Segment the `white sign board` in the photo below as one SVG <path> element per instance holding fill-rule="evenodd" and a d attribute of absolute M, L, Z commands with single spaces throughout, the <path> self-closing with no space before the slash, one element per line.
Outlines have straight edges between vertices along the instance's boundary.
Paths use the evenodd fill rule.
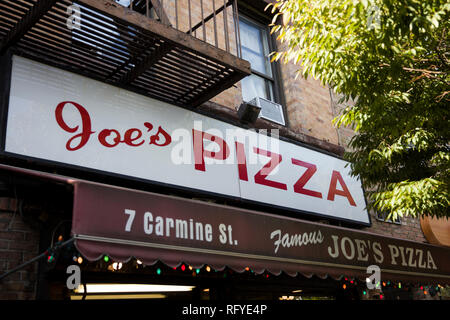
<path fill-rule="evenodd" d="M 317 214 L 322 216 L 365 224 L 370 224 L 360 180 L 351 176 L 345 161 L 325 154 L 217 120 L 162 102 L 78 75 L 23 58 L 14 56 L 12 71 L 5 148 L 6 152 L 83 167 L 176 186 L 223 195 L 294 210 Z"/>

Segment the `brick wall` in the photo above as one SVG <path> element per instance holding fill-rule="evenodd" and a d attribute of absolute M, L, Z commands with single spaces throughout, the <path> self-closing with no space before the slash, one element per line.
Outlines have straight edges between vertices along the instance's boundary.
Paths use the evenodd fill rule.
<path fill-rule="evenodd" d="M 300 76 L 296 78 L 296 73 L 300 66 L 290 63 L 288 64 L 280 64 L 282 83 L 283 81 L 284 94 L 286 102 L 286 109 L 289 125 L 291 130 L 312 136 L 318 139 L 326 141 L 335 144 L 339 144 L 338 134 L 336 129 L 331 122 L 334 117 L 329 90 L 329 88 L 322 85 L 319 80 L 314 79 L 310 77 L 306 79 Z M 283 46 L 279 43 L 278 47 L 282 50 Z"/>
<path fill-rule="evenodd" d="M 374 212 L 370 212 L 372 222 L 372 226 L 370 228 L 366 228 L 366 232 L 367 231 L 387 236 L 419 242 L 428 242 L 425 237 L 421 228 L 420 221 L 419 219 L 410 217 L 405 217 L 401 218 L 401 224 L 391 223 L 377 220 Z"/>
<path fill-rule="evenodd" d="M 339 99 L 343 96 L 335 94 L 333 90 L 330 90 L 331 103 L 331 107 L 334 115 L 336 117 L 341 114 L 341 113 L 346 106 L 351 105 L 354 103 L 350 101 L 346 103 L 339 103 Z M 349 149 L 349 143 L 351 139 L 355 134 L 355 133 L 350 127 L 346 127 L 342 126 L 337 131 L 339 142 L 339 144 L 343 146 L 347 149 Z"/>
<path fill-rule="evenodd" d="M 22 220 L 18 209 L 17 200 L 9 198 L 0 198 L 0 275 L 33 258 L 39 254 L 39 232 L 33 229 Z M 35 298 L 37 277 L 37 263 L 33 263 L 23 269 L 12 274 L 0 281 L 0 300 L 9 299 L 14 299 L 27 300 Z"/>

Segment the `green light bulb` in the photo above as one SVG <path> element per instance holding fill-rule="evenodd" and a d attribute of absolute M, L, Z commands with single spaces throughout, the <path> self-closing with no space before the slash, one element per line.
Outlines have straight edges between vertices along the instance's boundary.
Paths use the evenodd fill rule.
<path fill-rule="evenodd" d="M 108 256 L 106 254 L 104 257 L 104 261 L 107 262 L 110 260 Z"/>
<path fill-rule="evenodd" d="M 156 272 L 159 276 L 161 274 L 161 270 L 159 267 L 156 271 Z"/>

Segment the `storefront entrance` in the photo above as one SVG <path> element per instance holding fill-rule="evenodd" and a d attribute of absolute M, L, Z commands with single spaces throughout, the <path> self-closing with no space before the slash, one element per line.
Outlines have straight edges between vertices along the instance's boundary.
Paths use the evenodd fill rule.
<path fill-rule="evenodd" d="M 309 279 L 301 275 L 293 277 L 283 273 L 277 276 L 266 272 L 258 274 L 249 269 L 241 273 L 235 272 L 229 268 L 219 271 L 214 271 L 209 265 L 196 269 L 186 264 L 182 264 L 176 268 L 171 268 L 160 262 L 152 266 L 144 266 L 139 260 L 133 259 L 126 263 L 117 263 L 105 257 L 95 262 L 87 262 L 78 255 L 75 250 L 69 248 L 62 253 L 54 269 L 48 271 L 45 277 L 47 284 L 42 287 L 41 296 L 56 300 L 65 299 L 77 300 L 108 299 L 155 299 L 197 301 L 208 300 L 212 301 L 241 300 L 359 300 L 364 289 L 364 285 L 355 281 L 355 285 L 343 291 L 341 282 L 329 278 L 323 279 L 313 276 Z M 75 290 L 69 290 L 66 283 L 69 276 L 66 272 L 68 265 L 79 265 L 81 272 L 81 287 Z"/>

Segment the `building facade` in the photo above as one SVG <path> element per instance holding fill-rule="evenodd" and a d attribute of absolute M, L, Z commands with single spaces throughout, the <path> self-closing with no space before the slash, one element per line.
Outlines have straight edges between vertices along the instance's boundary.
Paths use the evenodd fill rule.
<path fill-rule="evenodd" d="M 299 65 L 270 62 L 269 54 L 284 47 L 270 32 L 271 14 L 265 8 L 269 1 L 251 0 L 228 1 L 176 0 L 103 0 L 57 1 L 3 1 L 0 5 L 2 133 L 0 220 L 0 273 L 6 273 L 45 252 L 42 259 L 28 265 L 0 280 L 0 299 L 81 299 L 87 297 L 86 292 L 66 288 L 67 267 L 74 264 L 80 268 L 83 283 L 102 283 L 180 285 L 187 287 L 186 291 L 146 293 L 148 298 L 201 299 L 221 300 L 227 297 L 245 299 L 445 299 L 445 281 L 450 275 L 446 269 L 436 271 L 436 282 L 412 277 L 414 269 L 408 269 L 404 276 L 387 278 L 374 290 L 367 289 L 362 276 L 344 272 L 334 275 L 323 267 L 286 267 L 280 262 L 266 267 L 259 257 L 253 267 L 246 267 L 243 262 L 201 263 L 203 257 L 190 253 L 194 263 L 185 262 L 183 255 L 168 258 L 161 247 L 150 249 L 161 254 L 146 259 L 154 263 L 142 263 L 140 256 L 113 260 L 109 248 L 90 247 L 80 238 L 60 249 L 52 251 L 56 243 L 63 243 L 75 234 L 74 212 L 84 205 L 73 193 L 82 194 L 84 184 L 92 183 L 164 196 L 160 201 L 188 201 L 183 205 L 212 213 L 230 210 L 229 215 L 242 214 L 246 210 L 265 213 L 263 223 L 272 224 L 279 218 L 295 219 L 315 226 L 323 224 L 325 232 L 357 232 L 354 238 L 380 236 L 385 241 L 408 240 L 401 247 L 431 244 L 418 219 L 402 218 L 398 221 L 387 221 L 379 213 L 360 210 L 368 221 L 332 215 L 342 207 L 314 208 L 297 210 L 297 204 L 283 205 L 263 199 L 249 186 L 247 201 L 241 201 L 228 186 L 228 169 L 219 169 L 216 176 L 202 180 L 200 174 L 208 170 L 208 162 L 196 163 L 194 173 L 179 177 L 174 167 L 161 165 L 153 178 L 141 175 L 141 171 L 130 167 L 153 160 L 135 160 L 143 154 L 134 151 L 146 144 L 161 151 L 175 139 L 175 128 L 185 125 L 194 140 L 193 158 L 197 155 L 195 134 L 201 132 L 200 159 L 224 160 L 228 155 L 224 147 L 236 148 L 236 158 L 240 155 L 239 142 L 229 143 L 223 135 L 223 148 L 213 133 L 190 128 L 191 122 L 202 121 L 206 127 L 220 124 L 219 129 L 240 128 L 254 135 L 279 135 L 283 148 L 297 152 L 315 152 L 308 161 L 292 159 L 291 166 L 307 168 L 312 175 L 296 183 L 301 193 L 324 200 L 328 190 L 328 203 L 336 199 L 352 207 L 359 203 L 345 175 L 336 173 L 321 191 L 306 184 L 316 171 L 328 170 L 325 163 L 341 159 L 354 132 L 349 128 L 335 128 L 331 122 L 341 109 L 332 90 L 315 79 L 296 77 Z M 33 101 L 61 94 L 70 100 L 62 100 L 50 116 L 56 115 L 56 123 L 39 117 L 42 103 Z M 447 257 L 448 247 L 432 241 L 439 252 L 425 262 L 427 272 L 434 272 Z M 134 152 L 109 165 L 109 161 L 119 153 L 101 155 L 102 150 L 124 150 L 125 143 Z M 285 185 L 269 173 L 260 175 L 261 183 L 280 189 Z M 112 109 L 93 112 L 87 101 L 110 104 Z M 58 141 L 65 145 L 70 157 L 52 153 Z M 240 194 L 244 193 L 243 163 L 238 161 Z M 142 119 L 150 102 L 154 104 L 151 110 L 152 124 Z M 151 234 L 153 225 L 153 215 L 147 215 L 146 233 Z M 107 291 L 102 298 L 124 298 L 127 294 L 117 295 Z M 104 201 L 109 191 L 91 191 Z M 175 221 L 165 217 L 166 235 Z M 64 130 L 67 135 L 57 141 L 51 137 Z M 205 149 L 204 141 L 217 144 L 216 149 Z M 259 154 L 271 159 L 274 154 L 260 149 Z M 85 220 L 95 226 L 97 219 L 89 215 Z M 29 111 L 22 105 L 27 105 L 35 111 L 28 117 Z M 279 200 L 289 203 L 292 194 Z M 208 239 L 207 223 L 202 238 Z M 41 143 L 33 139 L 42 132 Z M 75 151 L 90 152 L 77 157 Z M 87 150 L 95 141 L 99 147 Z M 352 256 L 358 248 L 351 244 Z M 93 162 L 84 162 L 87 154 Z M 130 208 L 127 217 L 135 216 Z M 286 265 L 300 263 L 289 260 Z"/>

